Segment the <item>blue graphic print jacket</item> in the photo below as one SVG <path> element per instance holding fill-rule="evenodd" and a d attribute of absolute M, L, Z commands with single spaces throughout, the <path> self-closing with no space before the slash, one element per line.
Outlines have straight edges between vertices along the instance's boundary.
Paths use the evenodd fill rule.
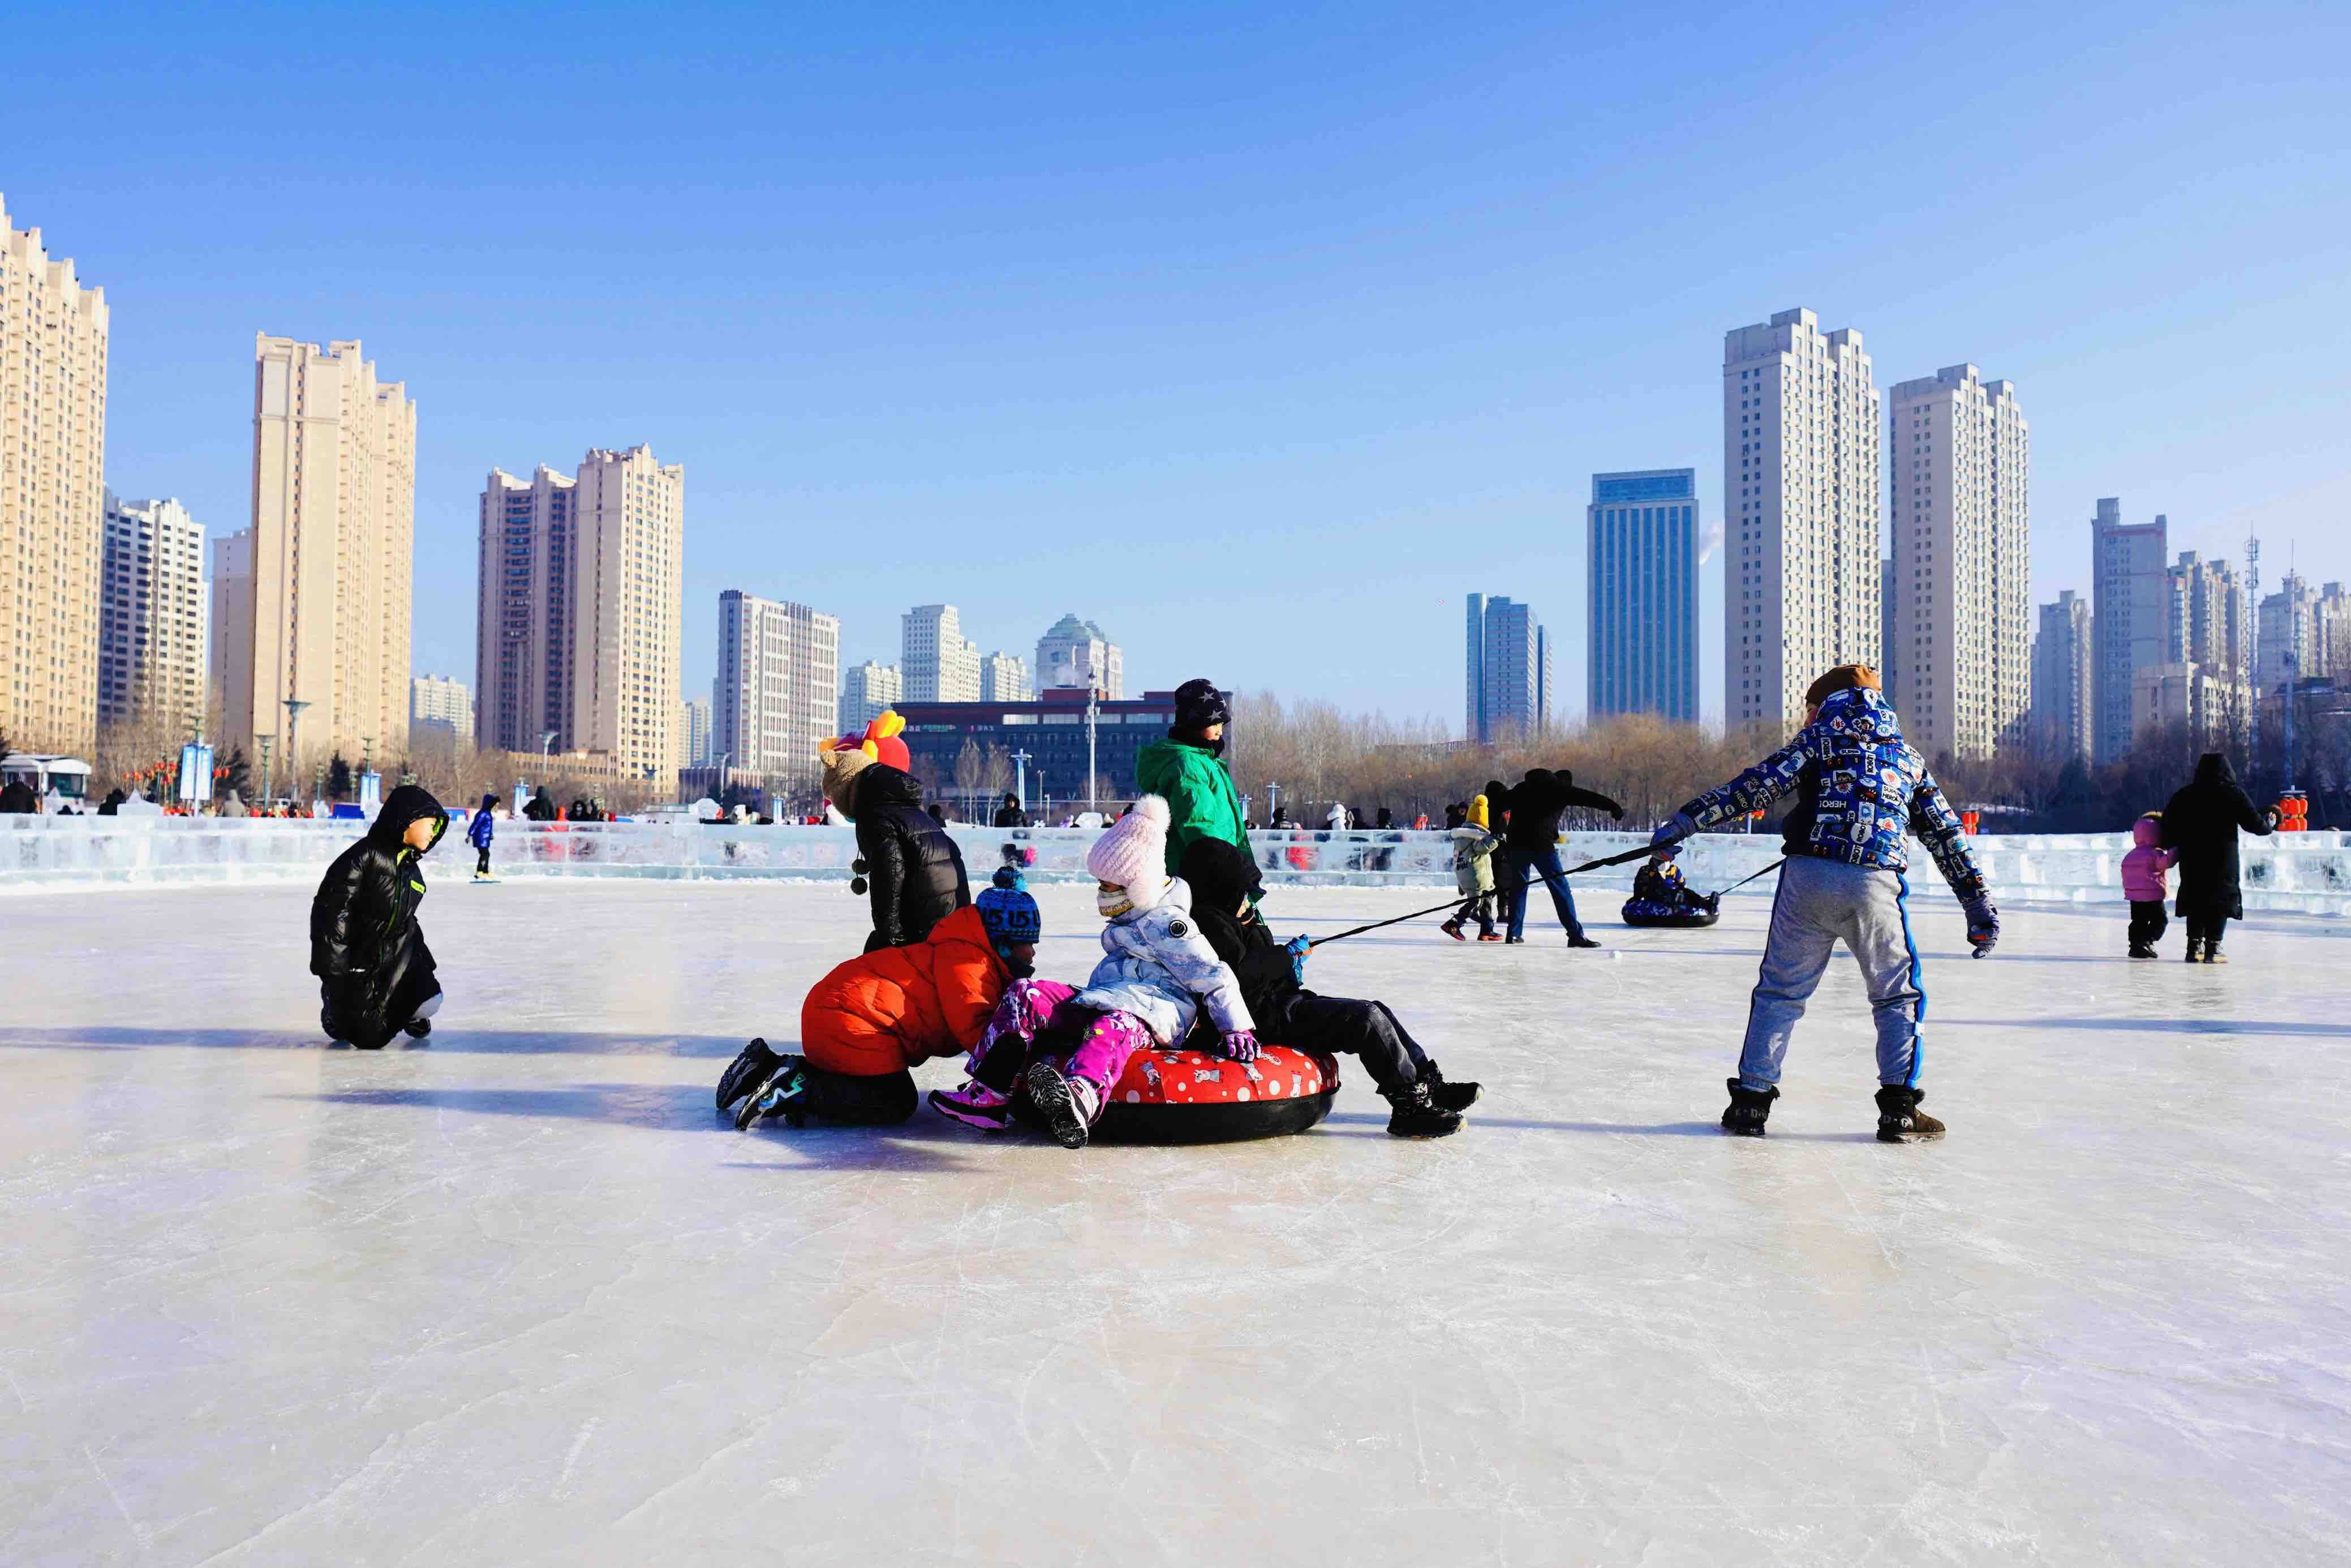
<path fill-rule="evenodd" d="M 1761 808 L 1794 791 L 1800 801 L 1784 824 L 1786 853 L 1900 872 L 1907 867 L 1905 839 L 1914 832 L 1923 842 L 1955 894 L 1965 901 L 1984 896 L 1985 882 L 1967 849 L 1962 826 L 1917 752 L 1907 743 L 1894 711 L 1877 691 L 1854 689 L 1834 694 L 1822 703 L 1818 718 L 1779 750 L 1728 784 L 1700 794 L 1681 809 L 1700 828 Z"/>

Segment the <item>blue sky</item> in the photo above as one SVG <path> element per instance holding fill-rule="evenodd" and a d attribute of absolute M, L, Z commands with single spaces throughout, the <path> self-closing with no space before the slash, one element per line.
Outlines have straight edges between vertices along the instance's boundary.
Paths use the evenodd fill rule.
<path fill-rule="evenodd" d="M 489 467 L 574 466 L 587 447 L 647 442 L 687 474 L 686 691 L 706 693 L 721 589 L 800 599 L 842 617 L 845 658 L 894 657 L 900 608 L 948 599 L 981 647 L 1023 652 L 1067 608 L 1095 618 L 1126 648 L 1130 682 L 1171 685 L 1190 676 L 1460 722 L 1460 599 L 1472 589 L 1531 599 L 1558 638 L 1568 708 L 1583 708 L 1583 511 L 1593 470 L 1696 465 L 1708 518 L 1721 509 L 1719 369 L 1722 331 L 1797 304 L 1864 333 L 1883 385 L 1968 359 L 2014 382 L 2032 427 L 2035 590 L 2088 589 L 2087 521 L 2097 495 L 2171 517 L 2174 545 L 2235 557 L 2257 530 L 2272 582 L 2293 553 L 2308 576 L 2351 578 L 2351 7 L 1390 6 L 1362 3 L 1266 14 L 1263 7 L 57 8 L 12 18 L 12 50 L 44 66 L 6 82 L 0 193 L 108 294 L 113 315 L 108 471 L 120 492 L 179 494 L 214 532 L 248 519 L 252 334 L 358 339 L 420 404 L 415 668 L 472 676 L 475 500 Z M 1707 707 L 1720 711 L 1719 557 L 1703 585 Z"/>

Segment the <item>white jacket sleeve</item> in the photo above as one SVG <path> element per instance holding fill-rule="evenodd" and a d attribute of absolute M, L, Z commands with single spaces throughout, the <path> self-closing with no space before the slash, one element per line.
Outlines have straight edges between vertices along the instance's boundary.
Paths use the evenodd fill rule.
<path fill-rule="evenodd" d="M 1173 917 L 1153 933 L 1153 954 L 1179 983 L 1198 998 L 1220 1033 L 1255 1029 L 1234 971 L 1219 959 L 1188 914 Z"/>

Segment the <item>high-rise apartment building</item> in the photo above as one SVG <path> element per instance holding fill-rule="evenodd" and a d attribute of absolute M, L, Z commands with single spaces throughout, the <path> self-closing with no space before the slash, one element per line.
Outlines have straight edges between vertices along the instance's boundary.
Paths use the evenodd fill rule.
<path fill-rule="evenodd" d="M 837 722 L 841 735 L 856 735 L 883 712 L 894 708 L 905 699 L 903 673 L 898 666 L 869 661 L 849 670 L 843 678 Z"/>
<path fill-rule="evenodd" d="M 40 229 L 16 230 L 0 201 L 0 726 L 22 750 L 61 753 L 88 752 L 95 739 L 99 695 L 100 589 L 104 545 L 103 462 L 108 371 L 109 313 L 102 290 L 79 284 L 72 260 L 49 258 Z"/>
<path fill-rule="evenodd" d="M 2088 761 L 2095 759 L 2095 661 L 2092 613 L 2088 605 L 2069 589 L 2061 591 L 2057 601 L 2039 607 L 2039 625 L 2032 653 L 2032 733 L 2033 745 L 2043 757 Z"/>
<path fill-rule="evenodd" d="M 1037 643 L 1033 684 L 1040 689 L 1094 688 L 1106 699 L 1120 700 L 1123 697 L 1123 653 L 1119 646 L 1110 641 L 1100 627 L 1071 613 L 1061 618 Z"/>
<path fill-rule="evenodd" d="M 720 596 L 717 673 L 714 687 L 712 746 L 729 759 L 727 766 L 762 776 L 770 789 L 797 804 L 812 805 L 819 792 L 820 742 L 838 734 L 839 619 L 799 604 L 769 600 L 730 589 Z"/>
<path fill-rule="evenodd" d="M 455 734 L 470 738 L 476 732 L 474 696 L 465 683 L 453 677 L 430 674 L 411 679 L 410 720 L 412 728 L 423 722 L 444 726 Z"/>
<path fill-rule="evenodd" d="M 665 793 L 674 787 L 678 763 L 683 601 L 683 468 L 660 463 L 646 445 L 624 450 L 591 449 L 569 479 L 540 464 L 528 483 L 494 469 L 480 499 L 476 734 L 481 745 L 520 752 L 569 751 L 608 755 L 619 776 Z"/>
<path fill-rule="evenodd" d="M 1029 702 L 1033 697 L 1027 663 L 1019 656 L 998 651 L 987 655 L 980 666 L 980 701 L 997 702 Z"/>
<path fill-rule="evenodd" d="M 402 383 L 381 382 L 356 340 L 318 346 L 260 333 L 256 342 L 252 604 L 249 619 L 221 625 L 231 680 L 224 691 L 223 740 L 253 749 L 277 782 L 315 782 L 331 752 L 356 762 L 400 757 L 405 752 L 409 693 L 416 414 Z"/>
<path fill-rule="evenodd" d="M 2022 745 L 2032 704 L 2028 426 L 2009 381 L 1984 381 L 1974 365 L 1958 365 L 1891 389 L 1893 645 L 1885 654 L 1900 673 L 1888 689 L 1911 743 L 1926 756 L 1988 757 L 1995 747 Z"/>
<path fill-rule="evenodd" d="M 967 702 L 980 701 L 980 657 L 977 646 L 961 636 L 958 611 L 954 605 L 919 606 L 902 615 L 902 669 L 905 685 L 904 699 L 909 701 Z"/>
<path fill-rule="evenodd" d="M 225 694 L 241 681 L 248 689 L 251 683 L 251 638 L 245 629 L 252 626 L 254 598 L 252 531 L 249 526 L 209 539 L 207 567 L 208 669 L 206 689 L 208 722 L 219 728 L 226 708 Z M 240 669 L 232 662 L 240 656 L 246 661 Z"/>
<path fill-rule="evenodd" d="M 193 739 L 204 719 L 208 674 L 206 608 L 203 531 L 177 500 L 121 501 L 110 491 L 104 493 L 104 533 L 99 626 L 98 721 L 101 726 L 138 723 Z"/>
<path fill-rule="evenodd" d="M 1553 691 L 1552 652 L 1547 633 L 1529 607 L 1502 596 L 1468 595 L 1468 656 L 1475 661 L 1466 713 L 1466 739 L 1481 745 L 1538 739 L 1548 732 Z"/>
<path fill-rule="evenodd" d="M 681 702 L 680 731 L 683 752 L 681 766 L 684 768 L 706 768 L 716 765 L 716 754 L 712 746 L 712 723 L 713 703 L 710 700 L 690 699 Z M 714 694 L 717 683 L 714 681 Z"/>
<path fill-rule="evenodd" d="M 1726 716 L 1731 726 L 1760 722 L 1788 728 L 1802 722 L 1804 691 L 1822 670 L 1844 662 L 1881 663 L 1880 397 L 1860 332 L 1848 328 L 1822 334 L 1813 312 L 1800 307 L 1726 334 L 1723 369 Z"/>
<path fill-rule="evenodd" d="M 2160 514 L 2147 524 L 2125 524 L 2118 498 L 2099 498 L 2093 521 L 2093 637 L 2095 670 L 2094 686 L 2095 711 L 2094 756 L 2104 762 L 2116 761 L 2129 753 L 2134 736 L 2138 670 L 2168 662 L 2171 623 L 2171 585 L 2167 562 L 2168 521 Z"/>
<path fill-rule="evenodd" d="M 1685 722 L 1698 722 L 1698 656 L 1697 598 L 1699 512 L 1693 468 L 1594 474 L 1586 523 L 1589 545 L 1588 711 L 1591 717 L 1646 712 Z"/>
<path fill-rule="evenodd" d="M 528 482 L 493 468 L 479 501 L 476 656 L 476 738 L 480 746 L 522 753 L 572 748 L 569 722 L 575 638 L 572 611 L 577 599 L 574 512 L 578 482 L 541 464 Z"/>
<path fill-rule="evenodd" d="M 2273 702 L 2290 681 L 2331 676 L 2339 681 L 2351 673 L 2351 598 L 2341 583 L 2326 583 L 2322 593 L 2291 569 L 2282 580 L 2279 591 L 2263 597 L 2258 610 L 2256 691 L 2262 703 Z"/>
<path fill-rule="evenodd" d="M 2200 680 L 2210 683 L 2210 692 L 2198 710 L 2210 716 L 2199 722 L 2199 737 L 2209 742 L 2249 733 L 2252 720 L 2252 640 L 2241 579 L 2226 561 L 2205 561 L 2193 552 L 2181 552 L 2171 569 L 2167 664 L 2192 666 Z"/>

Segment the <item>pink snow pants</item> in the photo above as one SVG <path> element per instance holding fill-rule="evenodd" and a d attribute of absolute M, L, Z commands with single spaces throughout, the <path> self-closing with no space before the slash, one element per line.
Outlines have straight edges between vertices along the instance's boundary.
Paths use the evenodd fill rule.
<path fill-rule="evenodd" d="M 1075 988 L 1058 982 L 1029 979 L 1012 981 L 973 1051 L 967 1070 L 975 1080 L 1003 1094 L 1011 1094 L 1031 1058 L 1051 1061 L 1067 1076 L 1086 1078 L 1106 1096 L 1134 1054 L 1154 1044 L 1142 1021 L 1122 1012 L 1099 1012 L 1074 1005 Z M 1075 1048 L 1038 1049 L 1039 1036 L 1050 1029 L 1063 1037 L 1077 1033 Z"/>

